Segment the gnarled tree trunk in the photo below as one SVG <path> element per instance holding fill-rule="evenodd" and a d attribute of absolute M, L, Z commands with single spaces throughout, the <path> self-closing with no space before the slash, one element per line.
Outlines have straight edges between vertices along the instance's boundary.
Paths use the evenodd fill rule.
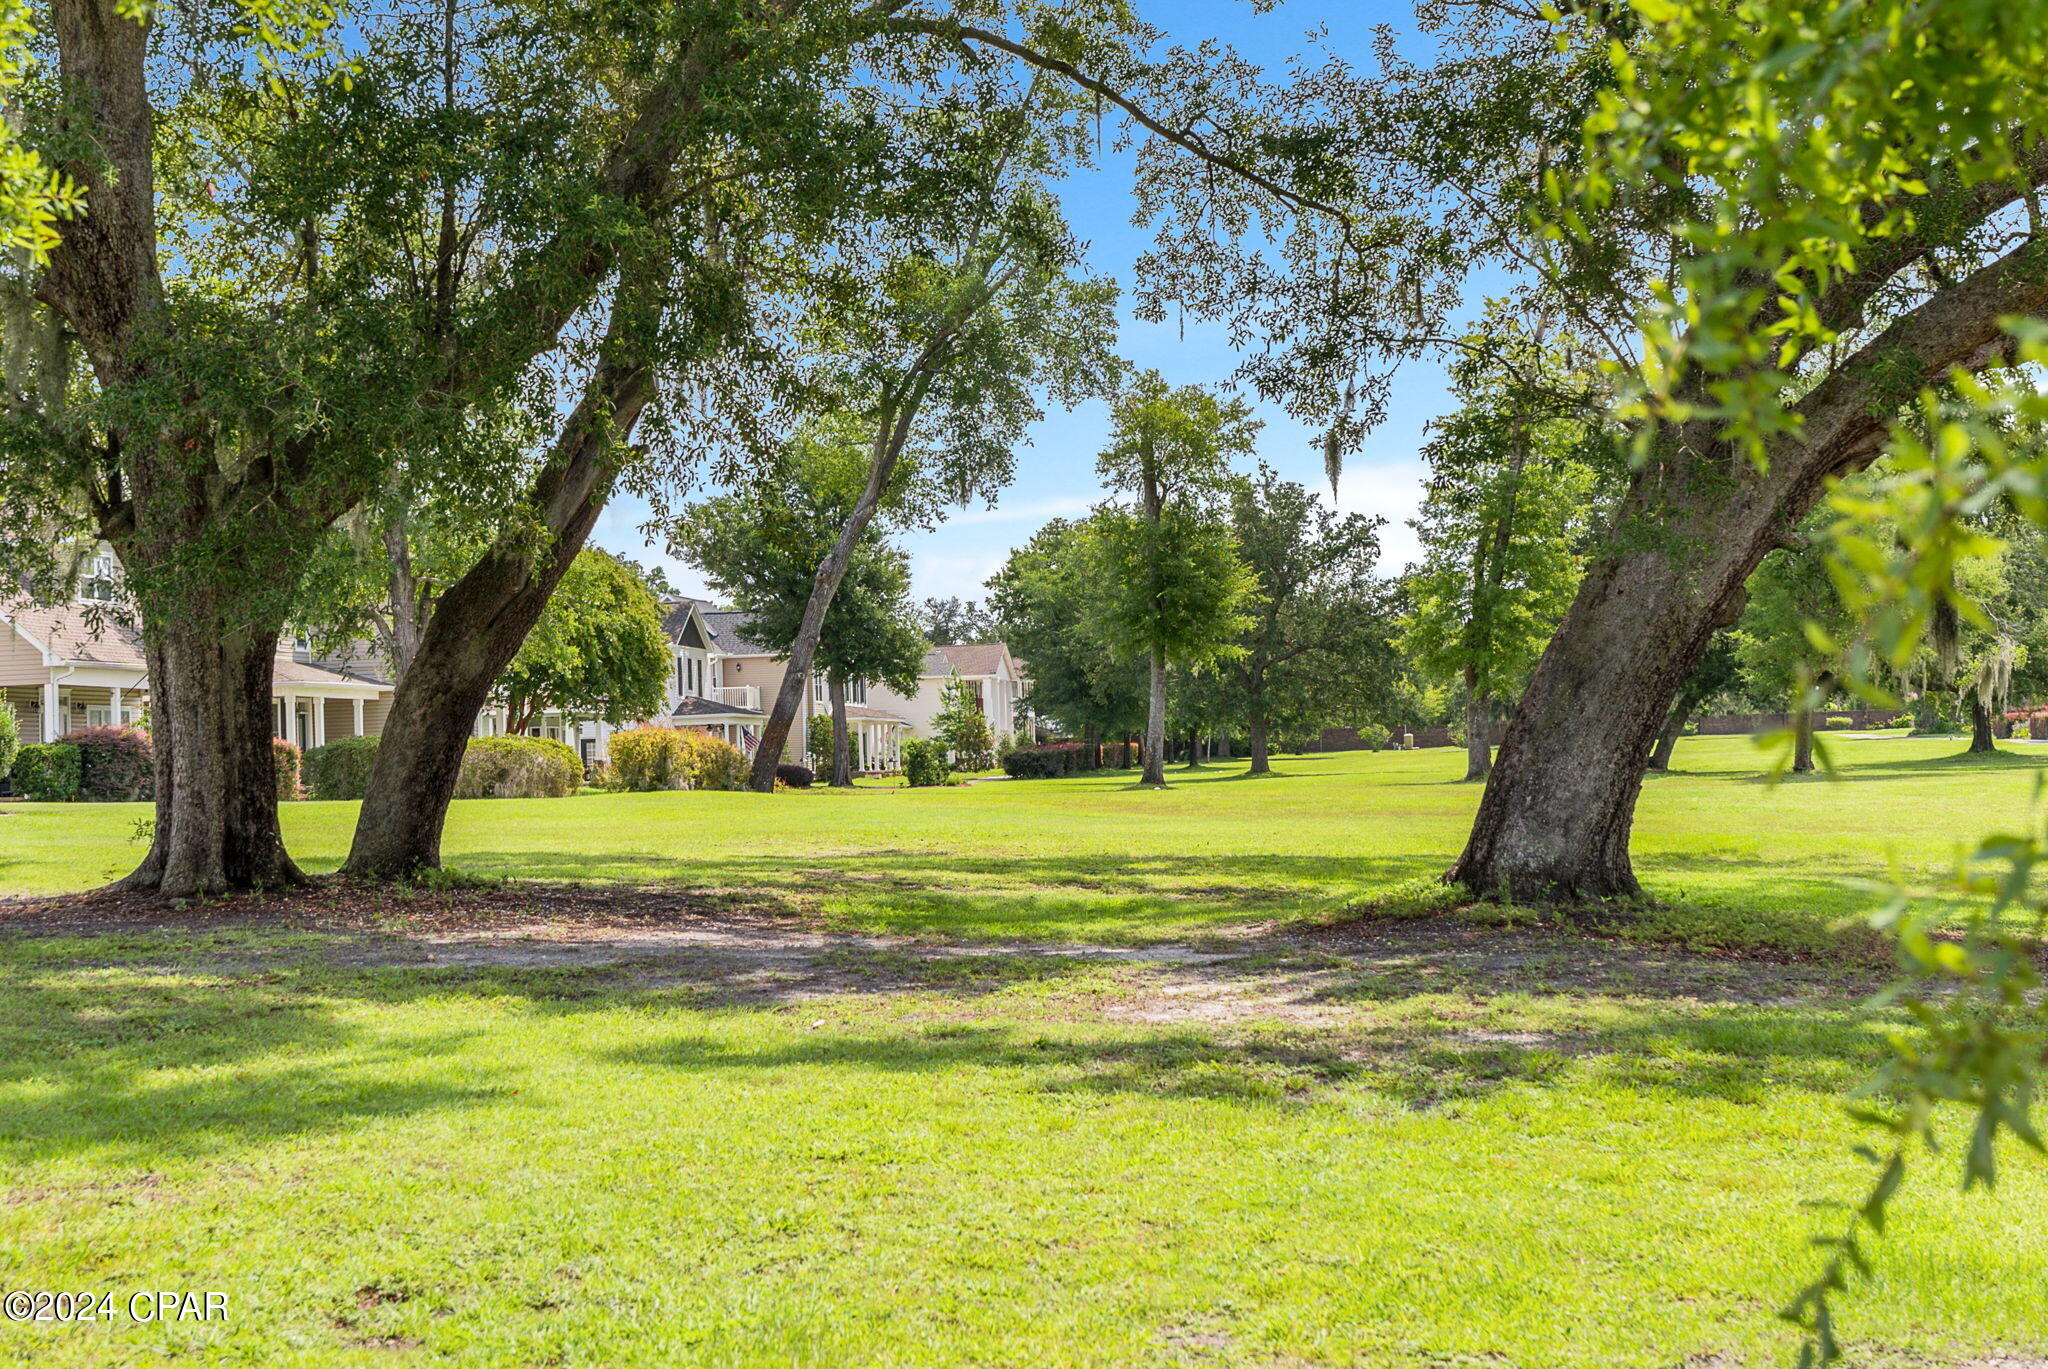
<path fill-rule="evenodd" d="M 150 715 L 156 774 L 156 819 L 150 847 L 139 867 L 114 887 L 185 897 L 292 885 L 304 878 L 286 852 L 280 835 L 273 750 L 272 671 L 280 622 L 267 630 L 234 622 L 212 602 L 180 598 L 178 617 L 151 631 L 148 655 L 151 685 Z"/>
<path fill-rule="evenodd" d="M 1628 850 L 1634 810 L 1648 758 L 1678 691 L 1740 595 L 1748 575 L 1817 499 L 1824 476 L 1840 469 L 1842 462 L 1784 454 L 1764 476 L 1743 476 L 1741 454 L 1703 438 L 1640 473 L 1617 515 L 1607 554 L 1589 569 L 1571 608 L 1536 668 L 1506 731 L 1465 850 L 1447 878 L 1483 896 L 1528 899 L 1599 899 L 1640 893 Z"/>
<path fill-rule="evenodd" d="M 583 400 L 565 421 L 555 450 L 527 498 L 539 520 L 554 536 L 538 550 L 523 537 L 504 536 L 440 597 L 421 637 L 420 650 L 395 695 L 376 754 L 345 872 L 357 876 L 402 880 L 440 865 L 440 840 L 470 735 L 496 681 L 533 628 L 560 579 L 581 549 L 609 493 L 617 454 L 655 390 L 651 368 L 615 354 L 634 350 L 619 337 L 624 318 L 615 312 L 608 349 L 616 353 L 601 361 Z"/>
<path fill-rule="evenodd" d="M 1660 734 L 1648 764 L 1649 770 L 1656 772 L 1668 772 L 1676 742 L 1682 734 L 1693 710 L 1689 702 L 1682 697 L 1678 704 L 1673 707 Z"/>
<path fill-rule="evenodd" d="M 1813 714 L 1811 708 L 1801 707 L 1793 714 L 1794 740 L 1794 757 L 1791 769 L 1792 773 L 1811 773 L 1815 767 L 1813 757 Z"/>
<path fill-rule="evenodd" d="M 2048 243 L 2031 239 L 1940 290 L 1840 361 L 1792 407 L 1800 432 L 1771 442 L 1762 471 L 1704 420 L 1668 429 L 1651 460 L 1638 472 L 1568 613 L 1538 665 L 1504 739 L 1465 850 L 1446 878 L 1484 897 L 1569 899 L 1600 898 L 1640 893 L 1627 850 L 1635 807 L 1651 746 L 1683 681 L 1737 603 L 1748 574 L 1814 504 L 1827 478 L 1863 468 L 1875 457 L 1900 398 L 1958 368 L 1981 369 L 2011 355 L 2002 318 L 2048 308 Z M 1910 237 L 1871 251 L 1866 275 L 1847 278 L 1825 309 L 1847 321 L 1885 280 L 1929 249 Z M 1980 194 L 2005 203 L 2011 187 L 1990 187 Z"/>

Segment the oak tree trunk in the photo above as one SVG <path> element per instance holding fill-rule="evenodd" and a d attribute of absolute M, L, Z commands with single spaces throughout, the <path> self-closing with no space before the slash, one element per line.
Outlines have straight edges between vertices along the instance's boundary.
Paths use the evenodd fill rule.
<path fill-rule="evenodd" d="M 1251 761 L 1248 773 L 1256 775 L 1271 773 L 1267 722 L 1262 714 L 1254 713 L 1249 721 L 1249 737 Z"/>
<path fill-rule="evenodd" d="M 1997 749 L 1995 745 L 1992 718 L 1980 694 L 1973 690 L 1970 694 L 1972 715 L 1972 739 L 1967 754 L 1995 754 Z"/>
<path fill-rule="evenodd" d="M 528 503 L 554 538 L 538 549 L 525 536 L 502 536 L 436 601 L 411 669 L 396 691 L 372 767 L 345 873 L 365 877 L 406 880 L 440 865 L 440 840 L 471 732 L 499 676 L 528 636 L 568 567 L 580 552 L 608 496 L 619 451 L 654 392 L 653 371 L 637 361 L 612 358 L 602 361 L 586 396 L 565 422 L 554 453 L 529 493 Z"/>
<path fill-rule="evenodd" d="M 1793 715 L 1794 739 L 1794 757 L 1791 769 L 1792 773 L 1809 773 L 1814 770 L 1813 749 L 1813 714 L 1810 708 L 1799 708 Z"/>
<path fill-rule="evenodd" d="M 1659 736 L 1648 767 L 1651 771 L 1668 772 L 1676 742 L 1680 738 L 1693 710 L 1690 701 L 1682 698 L 1672 709 Z"/>
<path fill-rule="evenodd" d="M 833 726 L 832 759 L 830 784 L 834 787 L 852 787 L 850 739 L 846 711 L 846 693 L 844 680 L 835 674 L 828 678 L 828 695 Z"/>
<path fill-rule="evenodd" d="M 1162 651 L 1154 650 L 1150 655 L 1147 723 L 1142 753 L 1143 767 L 1140 783 L 1163 785 L 1165 760 L 1166 666 Z"/>
<path fill-rule="evenodd" d="M 151 625 L 147 653 L 151 685 L 150 720 L 155 753 L 156 819 L 150 847 L 139 867 L 114 887 L 184 897 L 288 886 L 304 878 L 285 851 L 279 829 L 273 749 L 272 672 L 281 620 L 265 628 L 236 623 L 206 596 L 182 596 L 174 620 Z"/>
<path fill-rule="evenodd" d="M 1616 515 L 1606 554 L 1590 566 L 1570 609 L 1535 669 L 1500 746 L 1467 846 L 1447 878 L 1484 897 L 1560 900 L 1603 899 L 1641 893 L 1628 854 L 1634 811 L 1649 756 L 1685 678 L 1738 606 L 1747 576 L 1818 498 L 1824 477 L 1845 467 L 1822 451 L 1802 460 L 1783 452 L 1763 476 L 1741 472 L 1741 455 L 1703 436 L 1640 473 Z"/>
<path fill-rule="evenodd" d="M 1475 686 L 1468 694 L 1466 719 L 1468 766 L 1465 782 L 1485 781 L 1491 769 L 1492 753 L 1490 734 L 1492 724 L 1490 703 L 1485 691 Z M 1468 671 L 1468 678 L 1474 673 Z"/>

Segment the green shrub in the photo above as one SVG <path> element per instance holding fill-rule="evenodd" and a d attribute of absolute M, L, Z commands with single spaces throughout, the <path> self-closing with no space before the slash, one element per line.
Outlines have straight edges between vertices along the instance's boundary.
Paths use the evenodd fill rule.
<path fill-rule="evenodd" d="M 16 791 L 30 799 L 46 801 L 73 801 L 80 795 L 81 754 L 79 748 L 65 742 L 23 746 L 15 759 L 12 772 Z"/>
<path fill-rule="evenodd" d="M 994 740 L 983 711 L 979 692 L 967 681 L 954 678 L 941 687 L 941 706 L 932 723 L 935 736 L 945 751 L 950 752 L 953 766 L 963 771 L 976 772 L 993 768 Z"/>
<path fill-rule="evenodd" d="M 749 770 L 746 758 L 738 749 L 722 739 L 704 733 L 685 730 L 690 756 L 688 770 L 689 788 L 697 790 L 737 791 L 745 789 Z"/>
<path fill-rule="evenodd" d="M 0 697 L 0 779 L 6 778 L 21 747 L 17 720 L 12 706 Z"/>
<path fill-rule="evenodd" d="M 936 740 L 910 739 L 901 744 L 902 765 L 907 784 L 912 787 L 936 787 L 947 783 L 949 772 L 946 756 L 946 747 Z"/>
<path fill-rule="evenodd" d="M 1841 730 L 1855 727 L 1856 723 L 1852 717 L 1844 715 L 1828 715 L 1824 721 L 1824 727 L 1828 730 Z"/>
<path fill-rule="evenodd" d="M 77 748 L 80 759 L 77 797 L 87 801 L 114 802 L 148 800 L 154 798 L 155 766 L 151 735 L 137 727 L 95 726 L 73 730 L 57 740 Z"/>
<path fill-rule="evenodd" d="M 1014 747 L 1002 757 L 1003 770 L 1014 778 L 1053 778 L 1074 773 L 1087 768 L 1087 748 L 1077 741 Z"/>
<path fill-rule="evenodd" d="M 696 730 L 664 727 L 645 727 L 612 734 L 606 783 L 608 788 L 636 792 L 688 789 L 737 790 L 745 787 L 747 768 L 745 756 L 727 742 Z"/>
<path fill-rule="evenodd" d="M 781 763 L 776 766 L 775 776 L 778 782 L 790 787 L 811 787 L 815 781 L 815 772 L 810 768 L 789 763 Z"/>
<path fill-rule="evenodd" d="M 455 790 L 454 798 L 507 798 L 564 797 L 576 793 L 582 778 L 582 765 L 568 745 L 551 739 L 524 736 L 473 738 L 467 744 Z"/>
<path fill-rule="evenodd" d="M 304 752 L 302 764 L 303 781 L 312 798 L 323 800 L 360 800 L 365 796 L 370 772 L 374 763 L 379 739 L 375 737 L 347 737 Z"/>
<path fill-rule="evenodd" d="M 643 727 L 612 733 L 609 744 L 609 759 L 604 782 L 607 788 L 620 791 L 645 792 L 683 788 L 685 783 L 686 758 L 679 729 L 667 727 Z"/>
<path fill-rule="evenodd" d="M 831 715 L 818 715 L 810 718 L 807 742 L 807 752 L 814 770 L 830 770 L 834 746 L 835 729 Z"/>
<path fill-rule="evenodd" d="M 301 781 L 303 770 L 303 754 L 296 744 L 281 738 L 272 738 L 272 749 L 276 794 L 279 801 L 291 801 L 302 797 Z"/>

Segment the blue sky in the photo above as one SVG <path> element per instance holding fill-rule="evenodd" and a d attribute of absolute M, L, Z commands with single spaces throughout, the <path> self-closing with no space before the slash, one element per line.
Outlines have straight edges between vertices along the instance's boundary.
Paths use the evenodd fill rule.
<path fill-rule="evenodd" d="M 1103 496 L 1093 469 L 1107 431 L 1107 407 L 1093 402 L 1070 412 L 1051 410 L 1018 454 L 1016 480 L 993 507 L 977 504 L 956 512 L 935 531 L 905 537 L 917 596 L 983 597 L 983 580 L 1049 518 L 1083 513 Z M 1261 16 L 1244 0 L 1146 0 L 1142 10 L 1178 43 L 1217 37 L 1272 70 L 1316 48 L 1308 34 L 1326 25 L 1326 48 L 1367 61 L 1374 24 L 1412 32 L 1414 15 L 1406 0 L 1295 0 Z M 1411 364 L 1398 374 L 1386 421 L 1348 461 L 1336 500 L 1341 509 L 1385 516 L 1383 566 L 1397 570 L 1414 555 L 1415 539 L 1405 524 L 1420 497 L 1423 468 L 1418 455 L 1426 424 L 1447 406 L 1445 377 L 1433 366 Z M 1059 194 L 1076 234 L 1089 243 L 1090 265 L 1130 290 L 1133 263 L 1149 242 L 1148 233 L 1131 225 L 1130 158 L 1106 153 L 1101 166 L 1062 182 Z M 1136 366 L 1157 368 L 1173 384 L 1228 382 L 1240 359 L 1221 329 L 1192 323 L 1153 325 L 1132 319 L 1126 303 L 1120 337 L 1122 351 Z M 668 557 L 641 532 L 649 513 L 643 500 L 623 494 L 613 499 L 593 537 L 597 545 L 663 567 L 683 592 L 708 596 L 700 574 Z M 1270 405 L 1257 406 L 1265 422 L 1256 453 L 1284 475 L 1328 493 L 1317 432 Z"/>

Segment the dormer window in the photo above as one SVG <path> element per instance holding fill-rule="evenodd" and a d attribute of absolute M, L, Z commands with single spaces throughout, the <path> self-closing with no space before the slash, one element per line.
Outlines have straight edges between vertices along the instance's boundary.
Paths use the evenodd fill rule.
<path fill-rule="evenodd" d="M 107 604 L 116 602 L 120 594 L 120 575 L 116 558 L 110 554 L 102 554 L 94 557 L 81 584 L 80 597 L 89 602 Z"/>

